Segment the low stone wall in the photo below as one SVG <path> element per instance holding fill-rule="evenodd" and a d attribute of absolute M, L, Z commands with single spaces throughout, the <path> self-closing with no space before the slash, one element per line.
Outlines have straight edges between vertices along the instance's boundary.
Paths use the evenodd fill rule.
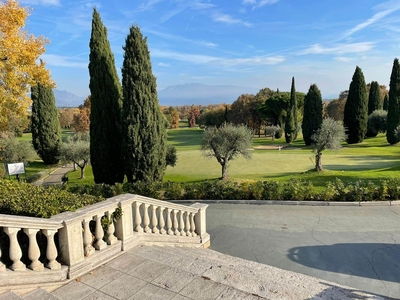
<path fill-rule="evenodd" d="M 73 212 L 66 212 L 47 219 L 20 216 L 0 215 L 0 290 L 9 289 L 15 286 L 39 286 L 43 284 L 58 283 L 63 280 L 75 278 L 118 256 L 127 250 L 142 244 L 175 245 L 194 247 L 209 247 L 210 237 L 206 231 L 206 209 L 208 205 L 197 203 L 187 206 L 158 200 L 137 195 L 126 194 L 117 196 Z"/>

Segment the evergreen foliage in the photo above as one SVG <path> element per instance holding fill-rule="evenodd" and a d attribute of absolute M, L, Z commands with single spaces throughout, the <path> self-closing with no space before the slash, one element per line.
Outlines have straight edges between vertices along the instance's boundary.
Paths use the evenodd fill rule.
<path fill-rule="evenodd" d="M 303 138 L 306 145 L 311 145 L 313 141 L 312 136 L 320 127 L 322 123 L 322 116 L 323 106 L 321 93 L 316 84 L 311 85 L 307 94 L 304 101 L 304 114 L 303 118 L 302 127 Z"/>
<path fill-rule="evenodd" d="M 368 106 L 368 115 L 369 115 L 376 110 L 378 110 L 382 109 L 382 103 L 380 93 L 380 88 L 378 82 L 372 80 L 369 93 Z"/>
<path fill-rule="evenodd" d="M 58 162 L 59 149 L 61 142 L 61 129 L 58 117 L 58 113 L 55 102 L 55 98 L 51 87 L 38 84 L 31 88 L 32 110 L 31 124 L 32 136 L 32 143 L 37 153 L 45 164 L 54 164 Z"/>
<path fill-rule="evenodd" d="M 285 137 L 286 143 L 290 143 L 294 141 L 296 139 L 297 135 L 297 105 L 296 94 L 294 77 L 292 77 L 292 81 L 291 88 L 290 98 L 285 125 Z"/>
<path fill-rule="evenodd" d="M 122 115 L 124 120 L 123 127 L 123 142 L 125 171 L 127 176 L 128 182 L 152 182 L 162 180 L 164 171 L 166 167 L 166 161 L 167 141 L 163 118 L 159 106 L 156 87 L 156 80 L 152 72 L 149 50 L 147 44 L 147 39 L 142 36 L 140 28 L 136 26 L 132 26 L 126 40 L 123 66 L 122 71 L 123 101 Z"/>
<path fill-rule="evenodd" d="M 363 141 L 365 137 L 367 129 L 368 115 L 368 99 L 365 81 L 364 76 L 361 69 L 357 66 L 350 85 L 349 92 L 344 111 L 344 119 L 343 121 L 347 131 L 347 142 L 350 144 L 359 143 Z"/>
<path fill-rule="evenodd" d="M 371 114 L 369 115 L 368 120 L 368 124 L 367 137 L 375 137 L 380 133 L 386 132 L 387 115 L 387 111 L 383 110 L 376 110 Z"/>
<path fill-rule="evenodd" d="M 400 68 L 398 59 L 396 58 L 394 61 L 390 80 L 389 91 L 388 111 L 387 120 L 387 130 L 386 134 L 387 140 L 390 144 L 395 144 L 400 141 L 400 137 L 395 134 L 395 130 L 400 123 Z"/>
<path fill-rule="evenodd" d="M 388 106 L 389 98 L 387 93 L 384 98 L 383 105 L 383 110 L 388 111 Z"/>
<path fill-rule="evenodd" d="M 93 13 L 91 39 L 90 40 L 89 72 L 90 76 L 91 106 L 90 119 L 90 154 L 93 171 L 94 179 L 96 183 L 114 184 L 123 181 L 124 175 L 121 150 L 121 88 L 115 65 L 114 59 L 107 36 L 107 30 L 101 20 L 99 13 L 94 9 Z"/>

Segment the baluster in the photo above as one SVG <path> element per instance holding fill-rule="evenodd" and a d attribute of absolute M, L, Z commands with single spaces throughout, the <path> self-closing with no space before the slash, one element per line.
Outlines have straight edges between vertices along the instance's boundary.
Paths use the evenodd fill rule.
<path fill-rule="evenodd" d="M 56 232 L 57 234 L 57 230 L 52 230 L 46 229 L 41 231 L 46 235 L 47 241 L 46 257 L 48 261 L 46 265 L 46 267 L 52 270 L 60 270 L 61 268 L 61 264 L 56 261 L 57 255 L 57 249 L 54 240 L 54 236 Z"/>
<path fill-rule="evenodd" d="M 134 220 L 135 224 L 134 231 L 139 232 L 139 233 L 143 232 L 143 228 L 141 227 L 142 219 L 140 213 L 140 209 L 141 203 L 139 202 L 135 202 L 135 215 Z"/>
<path fill-rule="evenodd" d="M 178 224 L 177 214 L 177 210 L 174 209 L 172 212 L 173 212 L 173 230 L 175 235 L 179 235 Z"/>
<path fill-rule="evenodd" d="M 191 236 L 190 227 L 189 212 L 186 212 L 185 215 L 185 230 L 186 236 Z"/>
<path fill-rule="evenodd" d="M 149 227 L 149 218 L 148 209 L 149 205 L 144 203 L 141 205 L 143 205 L 143 209 L 144 213 L 143 220 L 144 232 L 146 233 L 150 233 L 151 231 L 151 229 Z"/>
<path fill-rule="evenodd" d="M 195 215 L 194 213 L 190 213 L 190 226 L 191 232 L 193 237 L 196 237 L 197 235 L 195 231 L 195 226 L 194 215 Z"/>
<path fill-rule="evenodd" d="M 159 233 L 159 231 L 157 227 L 158 223 L 157 225 L 158 222 L 156 214 L 156 207 L 155 205 L 151 205 L 152 216 L 151 219 L 152 232 L 155 233 Z"/>
<path fill-rule="evenodd" d="M 84 229 L 83 236 L 84 254 L 85 257 L 87 257 L 94 253 L 92 244 L 93 240 L 91 231 L 90 230 L 90 220 L 84 219 L 83 222 Z"/>
<path fill-rule="evenodd" d="M 24 228 L 23 231 L 28 235 L 29 241 L 28 252 L 28 256 L 31 261 L 31 263 L 28 267 L 34 271 L 40 271 L 44 270 L 44 266 L 43 265 L 39 260 L 40 254 L 40 250 L 37 242 L 36 235 L 39 230 L 40 229 L 32 229 Z"/>
<path fill-rule="evenodd" d="M 181 211 L 179 213 L 179 224 L 180 230 L 179 232 L 181 236 L 184 236 L 185 235 L 184 226 L 183 213 L 185 212 Z"/>
<path fill-rule="evenodd" d="M 115 230 L 114 222 L 112 216 L 113 215 L 109 213 L 111 212 L 107 212 L 107 216 L 109 220 L 109 224 L 107 230 L 107 243 L 108 245 L 112 245 L 116 243 L 117 243 L 117 239 L 114 234 Z"/>
<path fill-rule="evenodd" d="M 1 246 L 0 249 L 0 272 L 3 271 L 5 271 L 6 267 L 5 269 L 5 265 L 1 262 L 2 253 L 1 250 Z"/>
<path fill-rule="evenodd" d="M 171 215 L 171 209 L 168 208 L 166 209 L 167 213 L 167 223 L 166 221 L 167 233 L 169 235 L 173 235 L 174 232 L 171 230 L 172 226 Z"/>
<path fill-rule="evenodd" d="M 9 257 L 13 263 L 10 268 L 11 270 L 18 271 L 25 271 L 26 267 L 20 260 L 22 256 L 22 252 L 17 239 L 17 234 L 20 229 L 21 228 L 10 228 L 6 227 L 5 229 L 4 227 L 4 232 L 9 236 L 10 244 L 9 253 Z"/>
<path fill-rule="evenodd" d="M 96 250 L 101 250 L 105 248 L 106 248 L 107 244 L 103 241 L 104 233 L 101 222 L 101 216 L 97 215 L 96 214 L 95 221 L 96 219 L 95 234 L 96 241 L 94 246 Z"/>
<path fill-rule="evenodd" d="M 165 234 L 166 232 L 165 228 L 164 230 L 165 223 L 163 214 L 164 208 L 160 206 L 159 208 L 158 206 L 159 216 L 159 220 L 160 234 Z"/>

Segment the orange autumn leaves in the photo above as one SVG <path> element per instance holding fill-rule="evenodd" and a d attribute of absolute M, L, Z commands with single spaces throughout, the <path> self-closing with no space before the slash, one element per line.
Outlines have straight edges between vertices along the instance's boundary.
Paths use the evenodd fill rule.
<path fill-rule="evenodd" d="M 31 101 L 27 94 L 31 85 L 38 83 L 53 86 L 55 85 L 48 70 L 46 70 L 44 62 L 38 62 L 39 57 L 45 52 L 45 45 L 50 42 L 44 37 L 36 37 L 24 30 L 26 20 L 30 13 L 29 8 L 19 6 L 19 2 L 14 0 L 0 0 L 0 131 L 6 130 L 8 122 L 12 118 L 25 116 L 27 108 L 31 105 Z"/>

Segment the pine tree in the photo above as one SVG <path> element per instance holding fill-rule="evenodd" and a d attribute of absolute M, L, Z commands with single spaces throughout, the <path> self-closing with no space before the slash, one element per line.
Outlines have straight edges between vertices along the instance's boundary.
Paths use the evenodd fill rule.
<path fill-rule="evenodd" d="M 387 141 L 391 144 L 395 144 L 399 142 L 399 139 L 395 133 L 395 130 L 400 123 L 400 66 L 397 57 L 394 61 L 390 80 L 389 91 L 388 111 L 387 118 L 387 134 L 386 132 Z"/>
<path fill-rule="evenodd" d="M 380 93 L 380 88 L 378 82 L 374 81 L 372 81 L 370 87 L 368 103 L 368 115 L 370 115 L 373 111 L 378 110 L 382 108 L 382 103 Z"/>
<path fill-rule="evenodd" d="M 383 105 L 383 110 L 388 111 L 388 106 L 389 98 L 387 93 L 384 98 Z"/>
<path fill-rule="evenodd" d="M 367 129 L 368 115 L 368 99 L 365 81 L 364 76 L 361 69 L 357 66 L 350 85 L 348 97 L 345 105 L 344 114 L 344 119 L 343 121 L 348 135 L 347 138 L 347 142 L 350 144 L 359 143 L 363 141 L 366 134 Z"/>
<path fill-rule="evenodd" d="M 123 101 L 122 115 L 124 122 L 123 126 L 124 152 L 125 168 L 128 182 L 136 182 L 140 181 L 151 182 L 162 180 L 163 174 L 166 164 L 166 132 L 162 115 L 159 106 L 156 87 L 156 80 L 152 72 L 149 50 L 147 44 L 147 39 L 142 36 L 140 28 L 136 26 L 132 26 L 126 40 L 123 66 L 122 71 Z"/>
<path fill-rule="evenodd" d="M 121 87 L 117 73 L 113 56 L 107 36 L 107 30 L 101 20 L 99 13 L 94 9 L 93 14 L 90 47 L 89 65 L 91 100 L 90 125 L 90 152 L 91 162 L 95 183 L 115 184 L 117 182 L 122 182 L 124 177 L 121 149 L 122 144 L 121 139 Z"/>
<path fill-rule="evenodd" d="M 61 142 L 61 129 L 58 117 L 58 113 L 55 102 L 55 98 L 51 87 L 39 84 L 31 88 L 32 110 L 31 124 L 32 136 L 32 143 L 37 153 L 45 164 L 54 164 L 58 162 L 59 150 Z"/>
<path fill-rule="evenodd" d="M 302 127 L 303 138 L 306 145 L 311 145 L 313 141 L 312 136 L 320 127 L 322 123 L 322 118 L 323 106 L 321 93 L 316 84 L 311 85 L 307 94 L 304 100 L 304 111 Z"/>
<path fill-rule="evenodd" d="M 292 77 L 292 81 L 290 99 L 285 125 L 285 139 L 287 143 L 291 143 L 292 142 L 296 139 L 297 135 L 297 103 L 295 85 L 294 77 Z"/>

